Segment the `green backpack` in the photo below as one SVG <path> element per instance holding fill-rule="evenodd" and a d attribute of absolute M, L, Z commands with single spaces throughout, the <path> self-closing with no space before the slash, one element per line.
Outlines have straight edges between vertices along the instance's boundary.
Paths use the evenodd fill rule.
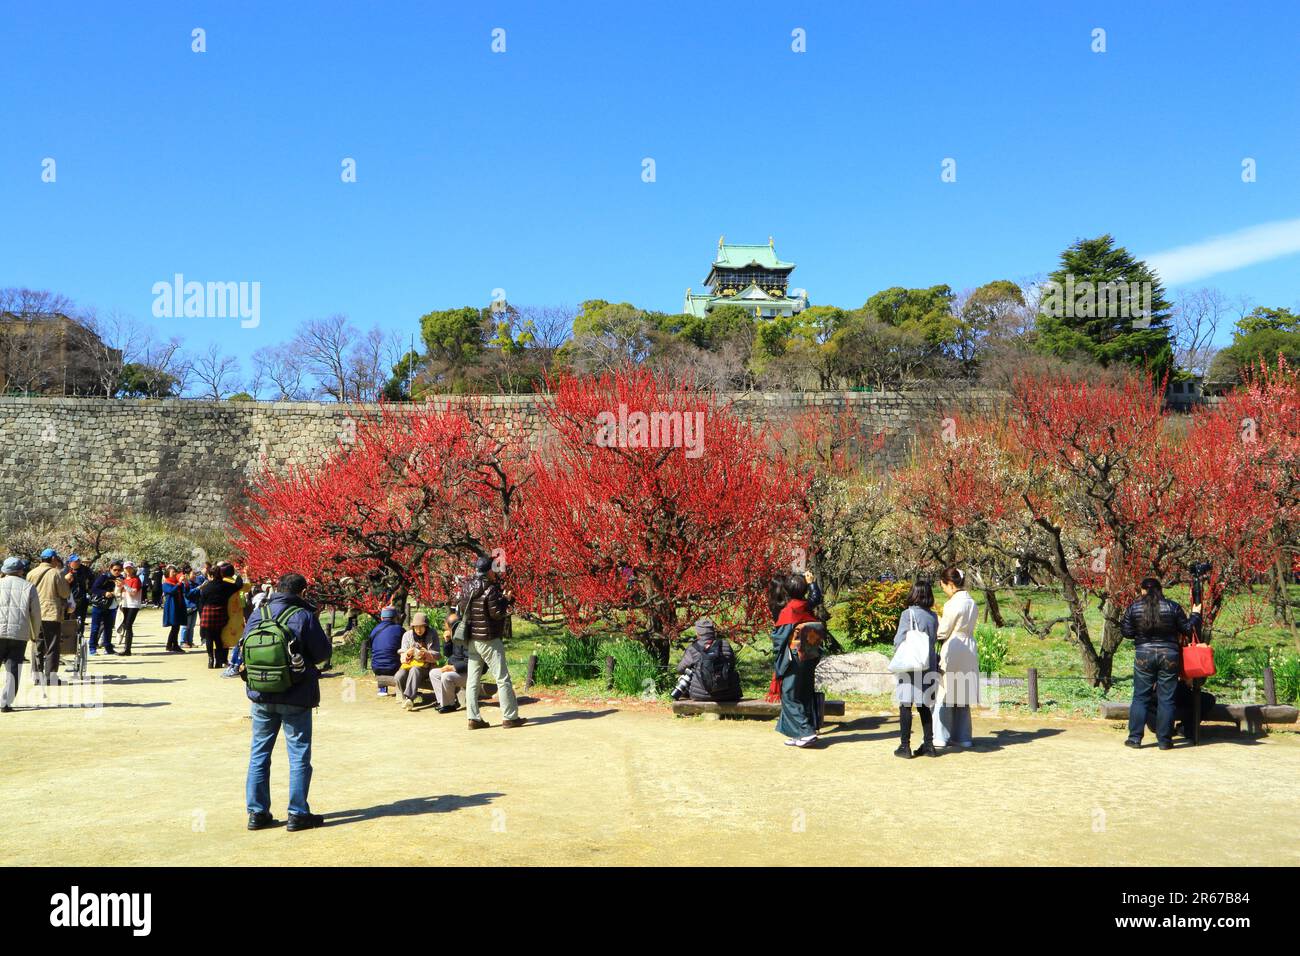
<path fill-rule="evenodd" d="M 259 609 L 259 619 L 242 641 L 244 678 L 249 689 L 262 693 L 284 693 L 294 685 L 290 645 L 293 636 L 288 628 L 289 620 L 304 608 L 295 606 L 288 608 L 275 618 L 264 617 L 264 609 Z"/>

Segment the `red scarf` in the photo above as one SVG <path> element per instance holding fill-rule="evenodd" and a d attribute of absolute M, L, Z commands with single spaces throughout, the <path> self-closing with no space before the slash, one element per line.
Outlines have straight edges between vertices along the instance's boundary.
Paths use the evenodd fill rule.
<path fill-rule="evenodd" d="M 796 625 L 802 623 L 818 621 L 809 608 L 806 600 L 792 598 L 782 610 L 776 622 L 777 627 L 789 624 Z"/>
<path fill-rule="evenodd" d="M 776 622 L 776 626 L 791 625 L 817 621 L 816 617 L 811 613 L 806 600 L 793 599 L 783 608 Z M 774 703 L 780 700 L 781 689 L 779 678 L 774 674 L 766 696 L 766 702 Z"/>

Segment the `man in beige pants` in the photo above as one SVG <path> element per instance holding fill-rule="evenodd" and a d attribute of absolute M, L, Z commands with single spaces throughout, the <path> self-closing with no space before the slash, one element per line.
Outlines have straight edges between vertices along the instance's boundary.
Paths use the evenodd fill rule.
<path fill-rule="evenodd" d="M 458 621 L 464 621 L 466 649 L 469 661 L 466 693 L 469 729 L 485 729 L 491 725 L 480 717 L 478 693 L 483 671 L 488 670 L 496 681 L 503 718 L 502 727 L 509 728 L 521 726 L 527 721 L 518 715 L 518 707 L 506 661 L 502 637 L 508 623 L 510 595 L 502 592 L 492 557 L 481 557 L 476 564 L 476 574 L 458 603 Z"/>
<path fill-rule="evenodd" d="M 55 675 L 59 666 L 61 632 L 62 622 L 66 616 L 71 592 L 70 575 L 64 572 L 61 558 L 52 547 L 41 552 L 41 562 L 27 574 L 27 581 L 35 588 L 40 602 L 42 622 L 40 636 L 32 645 L 31 671 L 34 683 L 41 686 L 57 683 L 58 679 Z"/>

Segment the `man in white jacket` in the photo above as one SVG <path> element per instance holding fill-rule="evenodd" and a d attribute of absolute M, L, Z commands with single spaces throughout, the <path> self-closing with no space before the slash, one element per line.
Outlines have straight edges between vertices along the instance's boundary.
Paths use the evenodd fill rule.
<path fill-rule="evenodd" d="M 0 712 L 7 713 L 12 711 L 12 704 L 17 694 L 21 666 L 28 643 L 37 640 L 40 636 L 42 620 L 40 600 L 36 589 L 24 579 L 22 559 L 9 556 L 0 567 Z"/>

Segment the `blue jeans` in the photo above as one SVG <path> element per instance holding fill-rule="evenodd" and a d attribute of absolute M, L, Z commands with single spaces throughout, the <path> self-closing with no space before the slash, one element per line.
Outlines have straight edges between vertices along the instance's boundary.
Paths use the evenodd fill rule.
<path fill-rule="evenodd" d="M 116 608 L 104 609 L 97 607 L 91 607 L 91 625 L 89 641 L 89 650 L 96 651 L 102 634 L 104 650 L 111 650 L 113 631 L 115 624 L 117 612 Z"/>
<path fill-rule="evenodd" d="M 1133 698 L 1130 708 L 1128 740 L 1141 743 L 1150 710 L 1156 711 L 1155 724 L 1157 740 L 1162 744 L 1171 745 L 1175 715 L 1175 694 L 1181 668 L 1181 649 L 1176 645 L 1168 643 L 1145 643 L 1137 646 L 1135 653 Z"/>
<path fill-rule="evenodd" d="M 289 705 L 251 703 L 253 726 L 249 768 L 246 785 L 246 800 L 249 813 L 270 812 L 270 773 L 271 757 L 281 726 L 284 730 L 289 762 L 289 814 L 304 815 L 309 813 L 308 794 L 312 772 L 311 762 L 312 713 L 310 708 Z"/>

